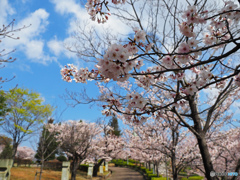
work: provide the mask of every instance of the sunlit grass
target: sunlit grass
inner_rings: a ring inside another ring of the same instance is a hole
[[[13,167],[11,170],[11,180],[34,180],[36,172],[39,172],[40,172],[40,167]],[[62,172],[60,171],[44,170],[42,176],[42,180],[60,180],[61,178],[61,174]],[[86,180],[87,178],[87,174],[86,172],[78,171],[76,180]],[[99,177],[95,177],[97,178],[91,178],[94,180],[99,179]],[[39,178],[39,173],[38,174],[36,180],[40,179]],[[108,172],[104,172],[104,175],[108,174],[106,173]]]

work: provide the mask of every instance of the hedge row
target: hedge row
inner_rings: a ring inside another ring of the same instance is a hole
[[[185,178],[181,178],[181,180],[201,180],[205,178],[201,176],[192,176],[188,178],[183,177]]]
[[[79,168],[77,169],[85,172],[88,172],[88,169],[89,165],[85,164],[80,164]]]
[[[158,178],[157,175],[158,174],[153,174],[153,170],[149,170],[149,169],[143,166],[139,166],[134,163],[134,162],[138,162],[133,160],[129,161],[129,162],[127,166],[127,162],[123,160],[117,160],[113,159],[115,160],[110,161],[116,165],[114,166],[123,166],[132,168],[139,171],[146,176],[148,180],[166,180],[166,177],[162,177],[160,174]],[[201,180],[205,178],[201,176],[196,175],[198,174],[192,174],[194,175],[188,178],[181,178],[181,180]],[[187,173],[185,172],[180,172],[179,175],[186,176],[187,176]],[[143,163],[140,164],[143,165]],[[168,179],[170,179],[169,177]]]
[[[147,177],[147,179],[151,180],[152,177],[157,177],[157,174],[153,174],[153,171],[148,169],[142,165],[144,164],[142,162],[140,167],[139,164],[140,164],[139,161],[129,160],[128,165],[126,161],[122,160],[112,160],[111,162],[115,164],[115,166],[123,166],[132,168],[141,172],[143,175]],[[136,165],[137,164],[139,165]]]

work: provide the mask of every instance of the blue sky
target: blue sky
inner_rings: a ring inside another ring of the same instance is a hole
[[[4,24],[6,25],[14,19],[16,20],[14,27],[17,28],[24,26],[30,26],[18,32],[15,33],[14,37],[20,37],[20,40],[14,40],[7,38],[2,39],[2,43],[0,43],[0,49],[6,49],[6,52],[15,49],[17,51],[11,54],[12,58],[17,58],[16,62],[6,64],[2,70],[0,76],[10,79],[14,76],[16,77],[9,82],[2,84],[2,90],[8,90],[17,86],[22,88],[26,88],[38,92],[45,99],[45,103],[57,106],[56,112],[58,116],[64,111],[61,117],[61,121],[83,119],[85,120],[94,121],[100,117],[104,118],[101,113],[101,107],[95,106],[91,108],[87,105],[80,105],[74,108],[70,107],[66,109],[67,105],[60,96],[65,94],[65,89],[78,92],[84,87],[87,88],[87,93],[95,98],[98,94],[98,89],[95,85],[95,82],[88,82],[88,84],[65,83],[61,78],[60,71],[61,67],[69,63],[73,63],[79,66],[87,67],[87,63],[81,63],[74,53],[70,53],[64,46],[65,43],[72,43],[71,34],[75,31],[77,19],[80,23],[86,21],[95,26],[98,31],[102,31],[102,26],[90,21],[87,13],[83,5],[82,6],[78,0],[20,0],[0,0],[0,25]],[[120,23],[111,19],[105,27],[110,26],[114,27],[114,23]],[[124,30],[118,27],[123,32],[128,33],[127,29]],[[26,142],[21,145],[28,145]]]
[[[66,51],[62,42],[69,37],[68,28],[72,18],[76,18],[71,13],[61,14],[61,10],[57,10],[54,1],[49,1],[17,0],[15,1],[1,0],[0,5],[1,13],[0,24],[7,24],[13,19],[15,19],[15,28],[24,26],[32,25],[20,32],[15,33],[15,37],[20,37],[20,40],[12,40],[6,38],[2,40],[1,49],[6,49],[6,52],[16,48],[16,52],[10,55],[14,58],[18,58],[14,63],[5,64],[6,67],[1,70],[2,76],[10,79],[14,76],[16,77],[12,80],[2,85],[4,90],[7,90],[16,86],[26,88],[40,93],[45,100],[45,103],[48,103],[54,106],[58,106],[57,110],[58,114],[66,108],[66,104],[59,96],[64,94],[66,88],[70,90],[77,91],[85,85],[81,84],[67,83],[61,79],[60,70],[62,66],[77,59],[73,53],[65,52],[62,54],[59,52]],[[77,108],[70,108],[65,111],[62,117],[63,120],[70,119],[84,119],[93,121],[101,115],[100,108],[89,109],[89,106],[80,106]],[[96,95],[94,88],[96,89],[94,85],[88,83],[88,92],[91,94]],[[79,7],[81,6],[76,3]]]

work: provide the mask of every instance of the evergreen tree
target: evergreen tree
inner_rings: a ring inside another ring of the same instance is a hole
[[[12,157],[13,148],[12,147],[10,144],[11,143],[7,143],[4,148],[2,152],[0,154],[0,159],[11,159]]]
[[[43,129],[42,134],[39,141],[38,146],[37,152],[35,156],[36,159],[47,161],[48,160],[52,160],[56,158],[56,154],[58,153],[57,149],[58,150],[59,143],[57,141],[56,143],[56,138],[53,136],[55,135],[54,133],[50,133],[44,125]],[[48,124],[52,124],[53,123],[53,119],[50,119],[48,122]]]
[[[119,137],[120,135],[121,137],[121,130],[119,128],[118,120],[116,116],[114,114],[112,118],[109,122],[108,125],[113,128],[113,131],[111,130],[106,133],[109,134],[114,134],[114,135]]]
[[[62,153],[57,157],[57,160],[62,161],[60,162],[66,161],[67,161],[67,160],[66,156]]]
[[[1,118],[5,116],[7,112],[10,112],[10,108],[7,108],[6,100],[6,96],[5,98],[3,91],[1,91],[2,93],[0,96],[0,125],[4,123],[4,119],[3,118]]]

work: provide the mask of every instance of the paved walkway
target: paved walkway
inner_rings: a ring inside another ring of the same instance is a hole
[[[109,180],[144,180],[143,176],[140,173],[129,168],[119,167],[109,167],[110,170],[112,170],[112,175],[108,178],[106,179]]]

